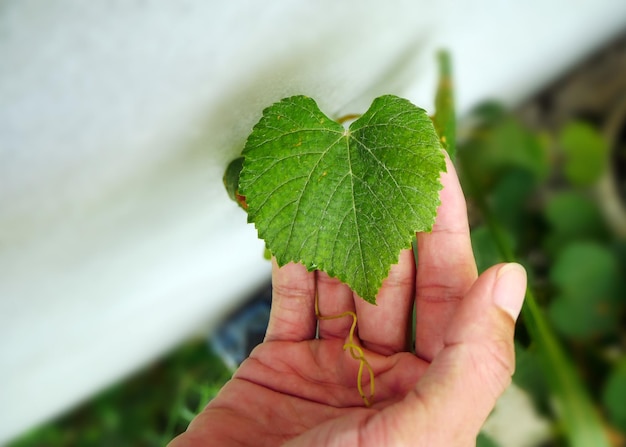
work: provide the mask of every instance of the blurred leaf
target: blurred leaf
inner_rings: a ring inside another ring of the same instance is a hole
[[[531,337],[537,348],[541,365],[559,414],[559,419],[563,426],[563,431],[571,447],[610,447],[610,443],[602,421],[597,413],[588,391],[584,386],[571,360],[564,350],[553,332],[537,303],[532,291],[528,289],[522,313],[523,319]]]
[[[617,260],[611,251],[603,245],[588,242],[572,243],[563,251],[553,266],[550,276],[553,283],[564,293],[571,295],[600,296],[611,295],[615,290],[618,272]]]
[[[532,194],[536,189],[536,183],[531,175],[528,171],[516,169],[501,178],[494,187],[491,193],[491,205],[494,217],[514,235],[519,239],[520,233],[524,230],[527,225],[528,208],[527,203]]]
[[[549,310],[549,315],[551,320],[555,326],[563,335],[578,339],[587,339],[614,331],[617,323],[617,319],[614,313],[616,306],[608,300],[598,300],[597,304],[590,300],[583,300],[576,296],[566,295],[560,295],[555,298],[551,304]]]
[[[481,226],[471,231],[471,241],[478,270],[481,273],[494,264],[501,262],[501,258],[496,244],[491,235],[489,229],[483,226]]]
[[[500,254],[496,243],[489,229],[485,226],[480,226],[471,230],[471,241],[478,270],[481,273],[493,265],[502,262],[502,258]]]
[[[601,235],[605,229],[601,213],[595,203],[579,194],[575,192],[568,191],[556,194],[547,202],[545,210],[546,217],[551,226],[556,230],[572,238]]]
[[[617,428],[626,433],[626,359],[622,359],[621,363],[614,369],[608,379],[604,389],[602,398],[610,420]]]
[[[486,106],[474,112],[483,123],[476,127],[465,141],[459,145],[457,156],[462,158],[460,175],[464,191],[470,196],[475,197],[486,192],[492,191],[496,183],[507,177],[511,172],[523,170],[530,174],[535,183],[545,178],[549,171],[549,167],[547,146],[539,135],[522,125],[510,113],[500,114],[504,113],[495,106]]]
[[[564,151],[566,158],[566,163],[564,167],[564,171],[567,179],[575,185],[584,186],[590,185],[596,182],[604,171],[606,167],[608,149],[608,145],[598,130],[589,124],[584,122],[577,121],[567,124],[561,132],[559,139],[560,147]]]
[[[485,101],[476,106],[471,112],[471,118],[475,121],[477,121],[477,127],[488,125],[493,125],[506,116],[508,116],[510,113],[502,104],[496,101]]]
[[[236,194],[238,190],[239,180],[241,170],[242,170],[244,158],[242,157],[238,157],[230,162],[225,171],[223,178],[223,182],[229,196],[232,200],[236,200]]]
[[[499,447],[499,444],[497,443],[485,434],[480,432],[476,440],[476,447]]]
[[[238,157],[229,163],[223,177],[223,182],[229,196],[233,201],[237,202],[238,205],[245,210],[247,207],[245,197],[239,194],[239,180],[241,171],[243,166],[244,158],[242,157]]]
[[[519,343],[515,343],[516,365],[515,371],[512,379],[516,385],[528,393],[538,411],[544,414],[548,411],[549,399],[549,389],[542,370],[540,366],[537,352],[532,347],[526,348],[522,347]]]
[[[569,242],[585,240],[601,240],[606,238],[608,234],[606,225],[599,209],[595,203],[578,193],[569,191],[556,194],[547,201],[544,213],[546,220],[552,229],[546,240],[546,247],[548,251],[555,254]]]
[[[536,347],[544,375],[552,393],[552,400],[557,406],[564,434],[572,447],[609,447],[610,443],[601,420],[596,411],[589,394],[583,384],[571,359],[564,350],[549,324],[530,287],[527,291],[524,305],[522,309],[522,319],[530,337]],[[508,243],[499,223],[494,217],[485,199],[483,184],[479,180],[480,170],[469,168],[474,160],[474,150],[480,151],[480,145],[475,141],[470,145],[466,146],[463,151],[458,151],[465,184],[471,188],[475,201],[488,225],[493,238],[497,245],[502,259],[508,263],[516,260],[512,246]],[[474,168],[479,166],[473,164]]]
[[[549,315],[556,327],[565,335],[578,338],[588,338],[593,336],[605,334],[614,330],[618,321],[616,294],[619,282],[617,261],[614,255],[604,246],[592,243],[573,243],[564,250],[556,260],[550,275],[552,281],[560,293],[558,297],[554,299],[549,308]]]
[[[544,178],[547,174],[549,168],[547,154],[547,150],[538,135],[521,125],[517,120],[512,117],[507,117],[493,129],[493,135],[488,144],[487,150],[492,154],[495,160],[504,165],[509,165],[526,169],[540,179]]]

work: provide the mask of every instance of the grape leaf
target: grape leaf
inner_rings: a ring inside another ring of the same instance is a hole
[[[259,234],[280,265],[293,261],[302,263],[310,270],[321,270],[349,285],[360,297],[374,304],[378,291],[392,264],[397,263],[400,251],[410,246],[416,231],[431,231],[439,204],[440,173],[445,170],[443,150],[432,123],[425,111],[398,97],[387,95],[375,99],[368,111],[347,128],[324,115],[313,99],[303,96],[286,98],[266,109],[247,141],[243,152],[244,162],[239,184],[240,194],[246,197],[249,222],[254,222]]]

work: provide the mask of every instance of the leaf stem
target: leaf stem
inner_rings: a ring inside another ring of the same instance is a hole
[[[336,120],[338,123],[342,124],[346,122],[351,120],[355,120],[361,117],[363,115],[359,114],[347,114],[340,117]]]

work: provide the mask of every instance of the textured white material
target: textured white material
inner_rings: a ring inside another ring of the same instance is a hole
[[[270,267],[261,259],[262,247],[240,211],[226,198],[220,179],[227,161],[237,155],[263,107],[287,95],[302,93],[313,96],[328,115],[362,112],[376,95],[396,92],[431,110],[435,76],[434,52],[443,45],[453,52],[460,111],[489,96],[513,103],[536,89],[626,26],[626,4],[623,0],[506,2],[494,0],[459,2],[326,0],[311,2],[273,1],[70,1],[5,0],[0,5],[0,415],[0,443],[68,408],[164,352],[199,329],[208,328],[268,276]]]

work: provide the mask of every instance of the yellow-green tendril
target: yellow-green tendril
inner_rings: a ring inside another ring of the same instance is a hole
[[[357,324],[357,316],[355,312],[347,311],[340,314],[328,316],[322,316],[319,311],[318,296],[316,292],[315,299],[315,313],[318,320],[329,320],[342,318],[351,316],[353,320],[349,333],[348,340],[343,346],[344,350],[350,349],[350,353],[354,360],[358,360],[360,363],[357,375],[357,389],[366,406],[369,407],[372,405],[375,391],[375,378],[373,369],[365,357],[362,348],[354,342],[354,334]],[[370,378],[370,392],[368,397],[363,390],[362,381],[363,372],[364,368],[367,368]]]

